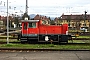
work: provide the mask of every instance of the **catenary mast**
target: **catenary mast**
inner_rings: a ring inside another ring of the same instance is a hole
[[[25,13],[28,14],[28,0],[26,0],[26,8],[25,11],[26,9]]]

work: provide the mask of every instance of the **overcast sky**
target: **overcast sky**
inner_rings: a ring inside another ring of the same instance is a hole
[[[90,0],[28,0],[28,8],[29,6],[28,10],[28,14],[38,14],[54,17],[58,17],[62,15],[63,13],[66,14],[84,14],[85,9],[86,10],[88,15],[90,12],[90,7],[89,9],[90,5]],[[8,0],[9,6],[9,13],[11,14],[17,12],[19,12],[16,14],[23,14],[25,12],[25,8],[26,0]],[[7,6],[6,2],[7,4],[7,0],[0,0],[0,13],[1,11],[4,15],[6,13],[7,9],[5,8],[7,8],[6,4]]]

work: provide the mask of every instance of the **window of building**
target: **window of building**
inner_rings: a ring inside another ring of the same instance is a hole
[[[90,20],[87,21],[90,22]]]
[[[86,26],[86,24],[83,24],[83,26]]]
[[[69,28],[70,27],[70,23],[68,23]]]
[[[3,25],[3,21],[0,21],[0,25]]]
[[[46,21],[44,20],[42,20],[42,24],[46,24]]]

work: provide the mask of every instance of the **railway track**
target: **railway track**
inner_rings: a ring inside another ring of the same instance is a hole
[[[90,45],[90,41],[89,43],[85,42],[87,43],[75,43],[71,42],[73,43],[69,42],[71,43],[59,43],[60,46],[61,45],[78,45],[76,44],[81,45]],[[21,42],[8,42],[10,43],[17,44],[21,44]],[[7,44],[7,42],[0,42],[0,44]],[[38,44],[47,44],[45,43],[35,43]],[[58,43],[52,43],[57,45],[58,45]],[[26,44],[30,44],[28,43],[23,43]],[[49,44],[51,43],[46,43]],[[31,44],[33,44],[32,42]]]
[[[90,38],[72,38],[72,40],[90,40]]]
[[[70,43],[67,44],[78,44],[78,43],[72,42],[75,41],[75,40],[79,41],[80,40],[84,42],[85,43],[79,43],[79,44],[89,43],[90,43],[90,38],[73,38],[70,40],[68,41],[73,41]],[[10,43],[20,44],[22,42],[17,41],[19,42],[15,41],[18,39],[16,38],[12,38],[9,40],[13,42],[8,42]],[[1,44],[6,44],[7,42],[2,42],[2,39],[0,43]],[[60,43],[62,44],[66,44],[68,43]],[[12,40],[15,39],[14,41]],[[41,44],[43,44],[42,42]],[[1,39],[1,38],[0,37],[0,39]],[[88,43],[88,41],[89,41],[89,42]]]
[[[11,43],[16,44],[20,44],[22,42],[8,42]],[[0,44],[7,44],[7,42],[0,42]]]
[[[90,40],[90,38],[72,38],[72,40]],[[0,37],[0,39],[6,39],[8,37]],[[8,39],[19,39],[15,37],[11,38]]]
[[[0,52],[23,52],[36,51],[90,51],[89,49],[28,49],[16,48],[0,48]]]

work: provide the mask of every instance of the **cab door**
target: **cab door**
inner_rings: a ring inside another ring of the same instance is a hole
[[[28,34],[28,23],[26,22],[25,21],[22,25],[22,35],[27,36]]]

